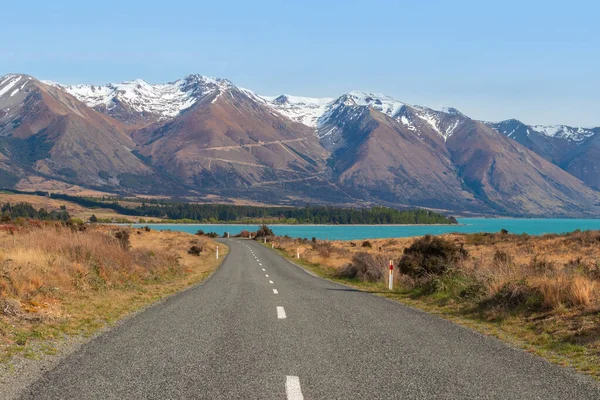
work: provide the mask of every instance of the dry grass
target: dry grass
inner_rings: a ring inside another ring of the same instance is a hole
[[[24,191],[49,191],[54,193],[58,193],[76,196],[90,196],[94,197],[107,196],[115,195],[111,193],[85,188],[77,185],[70,184],[60,181],[45,178],[37,176],[29,176],[20,180],[17,184],[15,188]]]
[[[129,230],[130,246],[123,246],[115,236],[116,227],[90,227],[83,231],[76,231],[59,224],[33,223],[24,227],[0,225],[0,359],[7,359],[16,353],[27,353],[32,349],[30,345],[41,340],[57,339],[66,334],[88,334],[140,307],[201,280],[216,268],[215,249],[217,243],[210,239],[177,232]],[[199,257],[187,253],[193,244],[204,248]],[[221,248],[221,254],[226,254],[227,249]]]
[[[484,284],[488,297],[493,297],[508,283],[522,280],[541,292],[545,306],[552,309],[577,306],[595,306],[600,304],[600,232],[577,232],[567,235],[550,235],[539,237],[533,237],[517,235],[484,234],[466,235],[457,234],[443,235],[443,238],[458,245],[462,245],[469,254],[468,259],[460,264],[460,270],[475,280]],[[363,240],[349,241],[320,241],[314,242],[285,238],[277,238],[277,247],[294,256],[297,248],[302,259],[309,263],[323,265],[330,268],[339,269],[348,264],[355,255],[362,252],[376,254],[384,259],[397,261],[405,250],[413,243],[416,238],[382,239],[369,240],[371,247],[363,247]],[[403,277],[397,275],[400,281]]]

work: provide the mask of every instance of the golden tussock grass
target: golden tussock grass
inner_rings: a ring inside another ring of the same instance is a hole
[[[488,296],[492,297],[509,282],[523,281],[540,291],[544,305],[550,308],[577,306],[596,306],[600,299],[600,232],[576,232],[568,235],[550,235],[539,237],[517,235],[483,234],[464,235],[458,234],[443,235],[442,238],[464,247],[469,252],[469,257],[459,265],[461,271],[484,285]],[[282,238],[276,238],[277,246],[288,254],[295,255],[297,248],[302,259],[309,263],[323,265],[337,270],[350,263],[355,253],[366,252],[381,255],[386,259],[398,261],[404,252],[417,238],[380,239],[347,241],[306,241]],[[366,241],[370,245],[363,245]]]
[[[18,351],[27,354],[28,345],[36,339],[57,338],[64,334],[88,334],[140,307],[201,280],[218,265],[215,255],[216,242],[208,238],[177,232],[148,231],[141,229],[125,229],[129,237],[129,246],[117,239],[116,232],[124,229],[115,227],[89,227],[82,231],[54,223],[33,222],[23,227],[8,225],[0,226],[0,360],[9,358]],[[203,248],[199,256],[188,255],[188,249],[193,245]],[[226,246],[221,246],[220,254],[227,254]]]

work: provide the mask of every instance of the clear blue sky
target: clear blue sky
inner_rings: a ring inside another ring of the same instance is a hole
[[[307,96],[336,96],[353,89],[385,93],[405,102],[433,107],[454,106],[475,119],[498,120],[514,117],[529,123],[558,123],[600,127],[600,6],[597,1],[486,1],[399,0],[395,1],[310,0],[284,1],[241,0],[199,1],[34,1],[5,1],[0,8],[0,75],[10,72],[21,72],[63,83],[103,83],[142,78],[153,83],[170,81],[191,73],[228,78],[238,85],[269,95],[284,93]]]

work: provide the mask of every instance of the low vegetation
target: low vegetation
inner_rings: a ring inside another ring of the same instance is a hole
[[[300,252],[299,262],[323,276],[381,294],[424,309],[512,342],[558,363],[571,366],[600,378],[600,231],[575,232],[564,235],[547,235],[539,237],[524,235],[513,235],[504,231],[496,234],[454,234],[436,237],[370,240],[371,248],[358,242],[327,241],[284,238],[272,238],[278,249],[291,258]],[[394,291],[386,291],[387,269],[390,259],[396,267]]]
[[[401,211],[385,207],[376,207],[365,209],[358,209],[322,206],[290,207],[269,207],[247,206],[215,204],[171,203],[157,200],[155,201],[145,202],[135,208],[141,215],[171,219],[182,219],[212,223],[223,222],[309,224],[448,224],[457,223],[454,218],[430,211],[421,209],[405,210]]]
[[[0,220],[5,222],[9,222],[13,220],[24,219],[32,219],[56,221],[63,221],[65,222],[71,218],[67,210],[65,205],[59,211],[55,210],[47,211],[45,208],[35,209],[31,204],[23,202],[12,204],[9,202],[3,205],[1,209]]]
[[[285,224],[456,224],[457,220],[432,211],[420,209],[400,210],[384,207],[364,208],[360,209],[324,206],[288,207],[252,206],[225,204],[205,204],[169,201],[162,199],[121,198],[117,197],[81,197],[62,194],[51,194],[52,201],[70,202],[88,211],[84,219],[88,219],[95,209],[102,209],[104,215],[94,214],[98,223],[128,223],[136,221],[140,223],[206,223]],[[29,203],[34,198],[48,198],[48,192],[25,192],[13,190],[4,192],[4,196],[27,197]]]
[[[87,335],[143,306],[201,280],[217,267],[215,254],[216,242],[205,236],[196,236],[178,232],[168,232],[145,229],[127,229],[90,225],[86,226],[47,221],[31,221],[19,225],[8,223],[0,224],[0,360],[8,360],[17,354],[35,358],[42,352],[53,352],[53,344],[67,335]],[[221,254],[227,251],[222,247]]]

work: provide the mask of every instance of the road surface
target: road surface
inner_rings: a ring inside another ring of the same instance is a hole
[[[389,399],[600,399],[600,387],[592,379],[550,364],[541,359],[436,317],[371,294],[356,291],[313,276],[257,243],[246,240],[224,240],[230,247],[230,253],[220,269],[204,284],[179,294],[133,317],[89,343],[61,363],[28,389],[25,399]]]

